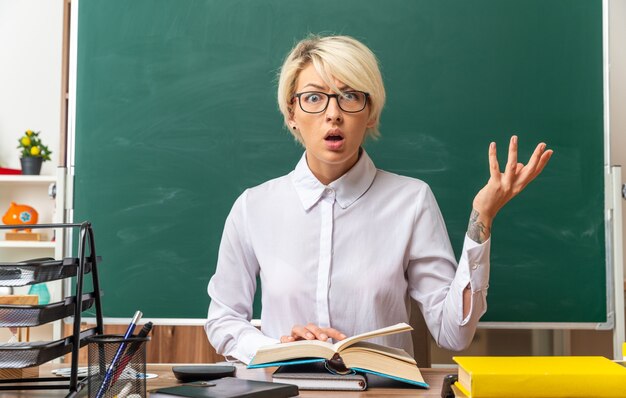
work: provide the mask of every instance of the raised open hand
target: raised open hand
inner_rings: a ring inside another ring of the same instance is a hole
[[[499,162],[498,164],[495,141],[489,145],[489,159],[490,177],[486,185],[478,192],[473,201],[473,209],[468,230],[468,235],[478,242],[482,242],[489,236],[492,222],[499,210],[508,202],[519,193],[534,179],[540,174],[553,154],[553,150],[546,150],[546,143],[538,144],[526,165],[519,163],[517,158],[518,144],[518,136],[512,136],[509,144],[508,159],[504,173],[500,172]]]

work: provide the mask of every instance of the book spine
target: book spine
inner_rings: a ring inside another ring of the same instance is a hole
[[[591,373],[575,375],[570,374],[541,376],[535,375],[472,374],[471,398],[500,398],[505,396],[512,398],[535,398],[539,397],[564,398],[580,398],[584,397],[609,398],[626,397],[626,380],[624,375],[595,374]]]

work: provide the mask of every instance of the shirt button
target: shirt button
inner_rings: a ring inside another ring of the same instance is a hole
[[[473,269],[471,270],[477,270],[475,269],[479,268],[480,264],[477,263],[473,263],[471,268]]]
[[[325,189],[326,196],[327,195],[331,195],[333,194],[333,190],[329,188]]]

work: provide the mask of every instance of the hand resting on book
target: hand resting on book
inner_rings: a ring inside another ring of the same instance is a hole
[[[314,324],[310,323],[305,326],[301,325],[294,325],[291,331],[291,335],[281,336],[280,341],[282,343],[286,343],[301,340],[315,340],[326,341],[330,338],[336,341],[344,340],[347,336],[343,333],[333,328],[322,328]]]

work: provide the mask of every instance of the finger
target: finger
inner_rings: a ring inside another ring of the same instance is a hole
[[[509,178],[514,174],[516,167],[517,163],[517,151],[518,147],[517,143],[518,137],[514,135],[511,137],[509,146],[508,159],[505,169],[505,176]]]
[[[520,163],[517,163],[515,171],[515,174],[518,175],[524,168],[525,167],[524,164]]]
[[[533,153],[529,159],[528,164],[520,171],[518,181],[521,181],[524,185],[531,181],[535,177],[540,158],[544,151],[546,146],[545,143],[539,143],[533,152]]]
[[[533,171],[535,170],[538,164],[539,160],[541,156],[544,152],[546,145],[545,143],[539,143],[533,152],[533,153],[530,158],[527,166]]]
[[[280,342],[282,343],[286,343],[295,341],[295,339],[291,336],[281,336],[280,338]]]
[[[546,151],[542,153],[540,157],[539,157],[536,165],[529,178],[529,180],[532,180],[538,176],[546,165],[554,152],[551,150],[546,150]]]
[[[332,328],[325,328],[324,330],[330,339],[331,338],[337,340],[343,340],[348,337],[343,333],[336,329]]]
[[[522,189],[538,176],[542,171],[550,159],[553,153],[552,149],[547,151],[543,152],[539,158],[536,166],[533,170],[529,168],[528,172],[524,171],[518,180],[518,183],[522,185]],[[545,149],[545,145],[542,149]]]
[[[304,326],[300,325],[296,325],[292,328],[291,335],[291,336],[295,338],[296,340],[299,339],[306,339],[310,340],[315,338],[313,334],[308,331]]]
[[[328,336],[323,329],[314,324],[310,323],[306,326],[306,328],[313,336],[315,338],[322,341],[326,341],[328,338]],[[307,339],[309,337],[308,333],[307,335]]]
[[[551,150],[546,150],[542,155],[539,161],[538,167],[535,175],[539,175],[543,170],[545,166],[546,166],[553,154],[553,150],[549,149]]]
[[[497,157],[497,151],[496,144],[495,142],[491,142],[489,146],[489,166],[491,179],[492,178],[499,180],[500,176],[500,171],[498,162]]]

